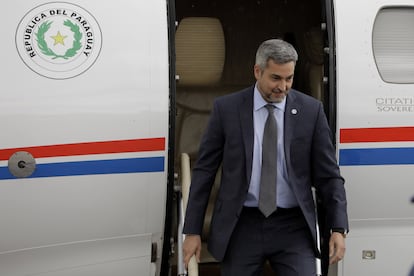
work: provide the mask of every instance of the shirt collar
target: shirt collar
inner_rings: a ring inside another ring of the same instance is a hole
[[[254,88],[254,111],[256,111],[265,106],[265,105],[269,103],[265,101],[261,95],[257,87],[257,82]],[[276,108],[282,111],[286,110],[285,109],[286,103],[286,96],[283,101],[279,103],[272,103]]]

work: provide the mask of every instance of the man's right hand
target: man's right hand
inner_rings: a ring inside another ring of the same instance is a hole
[[[183,246],[184,263],[186,268],[188,268],[188,264],[192,256],[195,255],[196,257],[197,262],[200,262],[201,246],[201,239],[200,235],[195,235],[187,234],[184,241]]]

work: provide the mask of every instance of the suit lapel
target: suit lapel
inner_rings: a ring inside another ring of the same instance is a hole
[[[243,95],[242,101],[239,109],[240,121],[243,137],[244,146],[245,150],[246,168],[246,172],[247,184],[249,184],[251,176],[252,169],[253,151],[254,135],[253,116],[253,95],[254,87],[250,87]]]
[[[293,140],[295,127],[299,127],[297,121],[299,112],[301,111],[299,103],[296,100],[296,96],[294,91],[290,91],[287,97],[284,118],[284,144],[286,164],[289,173],[291,161],[291,151],[290,153],[292,138]]]

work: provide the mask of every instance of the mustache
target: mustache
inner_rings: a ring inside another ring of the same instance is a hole
[[[274,93],[282,93],[288,90],[282,90],[278,88],[274,89],[272,89],[271,92]]]

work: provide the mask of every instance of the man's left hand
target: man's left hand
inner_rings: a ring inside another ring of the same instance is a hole
[[[337,232],[333,232],[331,235],[329,243],[329,255],[330,259],[329,264],[334,264],[342,260],[345,254],[345,238],[343,234]]]

